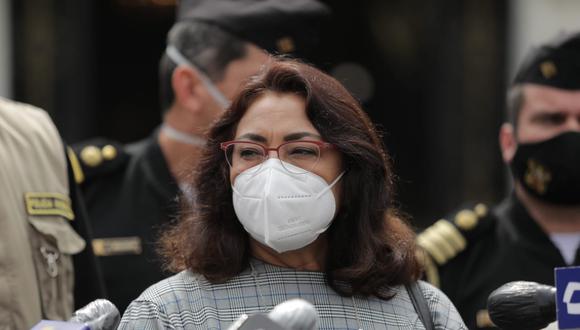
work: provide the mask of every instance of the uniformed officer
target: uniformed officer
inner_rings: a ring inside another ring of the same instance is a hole
[[[533,281],[550,285],[554,285],[554,268],[580,264],[580,33],[562,36],[543,46],[532,50],[520,68],[508,93],[509,122],[502,124],[499,140],[504,162],[510,167],[513,180],[513,190],[501,204],[491,209],[482,204],[473,205],[439,221],[418,236],[418,244],[426,250],[427,278],[442,289],[456,305],[470,329],[492,327],[486,308],[487,297],[495,289],[508,282],[518,280]]]
[[[94,256],[84,238],[88,237],[88,225],[74,181],[72,168],[67,161],[64,146],[54,124],[45,112],[37,108],[0,98],[0,295],[0,329],[28,329],[43,319],[63,320],[71,317],[74,307],[81,307],[90,301],[104,296],[103,286]]]
[[[163,113],[163,125],[149,137],[141,141],[125,146],[103,139],[95,140],[75,146],[84,170],[83,188],[96,239],[91,242],[102,265],[109,297],[122,310],[146,288],[166,276],[155,252],[155,243],[160,228],[167,224],[177,209],[176,197],[180,191],[191,198],[192,190],[182,184],[197,162],[198,155],[205,144],[204,133],[226,108],[243,81],[258,71],[269,58],[267,51],[284,53],[302,49],[312,44],[316,27],[329,10],[316,0],[183,0],[178,9],[178,20],[168,34],[166,51],[160,62],[160,78]]]

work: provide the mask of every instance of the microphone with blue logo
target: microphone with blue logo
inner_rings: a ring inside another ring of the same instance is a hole
[[[557,329],[566,330],[580,329],[580,267],[555,268],[556,287],[541,284],[533,282],[519,281],[505,284],[491,293],[488,299],[488,309],[491,319],[495,325],[504,330],[526,329],[535,330],[544,329],[557,320]]]

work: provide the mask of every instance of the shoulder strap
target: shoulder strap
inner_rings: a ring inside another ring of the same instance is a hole
[[[415,282],[405,286],[406,288],[412,303],[418,315],[426,330],[435,330],[434,324],[432,319],[430,310],[419,286],[418,282]]]

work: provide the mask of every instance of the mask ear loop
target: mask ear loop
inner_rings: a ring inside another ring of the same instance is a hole
[[[181,132],[166,123],[162,123],[161,129],[164,133],[172,139],[180,142],[195,146],[201,147],[205,147],[207,140],[201,136],[193,135]]]
[[[199,78],[207,89],[210,94],[214,99],[222,108],[225,112],[225,109],[229,108],[231,102],[224,96],[210,79],[186,58],[182,55],[176,47],[172,45],[168,45],[165,52],[170,59],[176,64],[186,66],[193,70],[197,74]]]
[[[329,185],[320,192],[317,194],[315,198],[317,199],[319,198],[332,188],[343,176],[346,172],[347,171],[342,171],[337,177],[336,179],[332,181]]]

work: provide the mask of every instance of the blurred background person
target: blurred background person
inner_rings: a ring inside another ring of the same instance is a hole
[[[70,318],[75,307],[79,308],[91,301],[105,296],[101,275],[91,248],[87,243],[91,238],[88,220],[73,177],[74,153],[69,163],[64,145],[59,134],[47,113],[36,107],[0,98],[0,295],[0,329],[29,329],[42,319],[63,320]]]
[[[314,0],[285,1],[281,0],[256,1],[210,0],[187,0],[180,2],[177,21],[168,33],[166,50],[160,61],[160,86],[163,123],[146,139],[124,146],[106,139],[88,141],[75,146],[83,166],[85,179],[82,185],[95,236],[93,246],[101,262],[110,299],[122,310],[144,289],[165,277],[154,248],[159,228],[169,223],[177,211],[177,195],[181,191],[191,198],[194,193],[185,183],[187,173],[184,169],[196,165],[205,142],[205,131],[223,113],[245,79],[259,70],[269,59],[268,51],[292,51],[294,47],[304,47],[314,41],[316,27],[328,12],[326,7]]]
[[[428,253],[434,266],[426,275],[446,292],[459,309],[470,328],[482,328],[492,326],[486,313],[487,298],[492,291],[507,282],[523,280],[554,286],[554,268],[580,264],[580,32],[562,35],[531,50],[519,69],[508,93],[508,109],[507,122],[502,125],[498,136],[503,158],[513,177],[514,188],[502,203],[490,210],[481,203],[470,209],[465,209],[438,222],[419,236],[418,242]]]
[[[120,329],[146,328],[151,329],[224,328],[242,313],[266,312],[287,299],[300,298],[310,301],[321,312],[320,329],[355,328],[359,329],[380,328],[422,329],[421,319],[434,323],[435,328],[466,329],[455,308],[441,292],[423,282],[419,283],[419,298],[429,306],[423,319],[409,297],[406,286],[415,285],[420,271],[414,252],[413,232],[399,216],[393,205],[393,177],[386,152],[373,125],[360,106],[339,82],[313,67],[291,60],[273,59],[263,73],[251,80],[234,100],[232,106],[212,129],[195,177],[196,202],[185,201],[182,220],[164,236],[166,256],[173,269],[181,272],[149,288],[130,305],[121,322]]]

